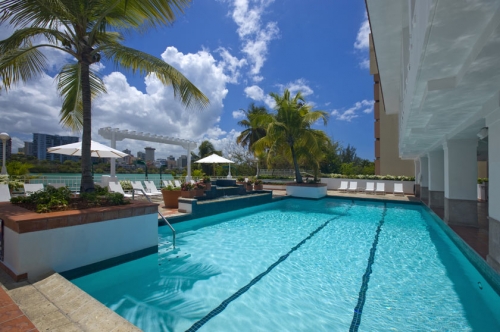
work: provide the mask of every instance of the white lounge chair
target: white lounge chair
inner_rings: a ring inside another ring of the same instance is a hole
[[[120,193],[121,194],[125,196],[123,197],[127,197],[129,198],[133,196],[130,194],[126,194],[123,189],[120,183],[116,182],[109,182],[108,187],[110,192]]]
[[[144,193],[148,196],[153,196],[161,194],[161,192],[156,193],[152,193],[145,189],[142,184],[141,181],[131,181],[131,183],[132,187],[136,194],[138,194],[143,195]]]
[[[66,187],[66,184],[64,183],[48,183],[47,186],[51,186],[57,189],[62,187]]]
[[[154,181],[144,181],[146,188],[147,193],[153,195],[160,195],[162,194],[161,191],[158,190],[154,183]]]
[[[29,196],[34,193],[38,191],[44,190],[44,186],[42,183],[30,184],[26,184],[25,182],[24,187],[24,191],[26,196]]]
[[[366,193],[370,193],[374,194],[375,192],[375,186],[374,182],[367,182],[366,185],[365,191]]]
[[[9,202],[11,198],[10,192],[9,189],[8,184],[0,184],[0,202]]]
[[[163,180],[163,185],[166,187],[170,186],[175,187],[175,185],[169,180]]]
[[[341,184],[339,188],[338,187],[338,191],[341,191],[346,192],[348,188],[348,181],[341,181]]]
[[[174,180],[174,183],[175,187],[181,187],[181,184],[179,180]]]
[[[394,195],[403,195],[403,196],[405,195],[403,189],[403,183],[394,183]]]
[[[349,183],[349,188],[347,190],[348,192],[352,192],[356,193],[357,189],[357,181],[352,181],[350,182]]]
[[[381,194],[385,195],[386,194],[385,191],[385,183],[378,183],[377,182],[376,187],[375,193],[377,194]]]

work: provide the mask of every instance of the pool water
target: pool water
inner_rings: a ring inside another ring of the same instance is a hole
[[[144,331],[422,331],[500,331],[500,298],[445,234],[423,207],[417,205],[332,199],[328,198],[317,201],[289,199],[261,206],[175,224],[177,232],[177,248],[172,251],[170,230],[166,227],[159,228],[159,253],[155,254],[72,280],[72,282]]]

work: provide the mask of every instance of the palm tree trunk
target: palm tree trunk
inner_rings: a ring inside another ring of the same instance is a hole
[[[293,161],[295,170],[296,182],[297,183],[303,183],[302,176],[301,176],[297,160],[295,152],[293,145],[290,145]]]
[[[92,165],[90,148],[91,144],[91,101],[90,78],[89,64],[84,62],[80,62],[81,70],[81,83],[82,91],[83,113],[83,125],[82,144],[81,167],[82,174],[80,191],[81,193],[94,191],[94,184],[91,169]]]

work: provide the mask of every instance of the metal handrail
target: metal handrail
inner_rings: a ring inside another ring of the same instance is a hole
[[[176,232],[175,230],[168,221],[162,214],[162,213],[158,211],[158,213],[165,222],[168,225],[172,232],[173,238],[173,247],[175,250],[176,238]],[[133,201],[135,198],[135,191],[138,191],[142,192],[142,193],[150,203],[153,203],[149,197],[148,197],[143,189],[135,189],[135,187],[132,191],[132,197]]]

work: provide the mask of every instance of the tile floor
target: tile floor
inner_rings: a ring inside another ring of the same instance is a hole
[[[21,310],[14,302],[9,296],[6,291],[0,288],[0,331],[18,332],[38,331],[35,326],[24,314]]]

